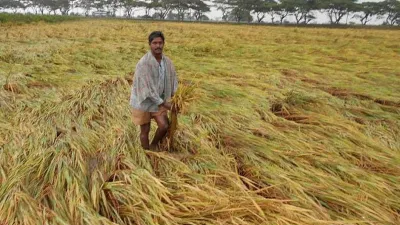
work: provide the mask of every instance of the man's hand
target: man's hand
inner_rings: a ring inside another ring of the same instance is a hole
[[[171,111],[175,112],[179,112],[179,108],[175,107],[177,106],[169,102],[164,102],[161,106],[165,107],[166,108]]]
[[[172,110],[171,108],[172,112],[177,113],[179,113],[179,109],[180,110],[177,105],[173,104],[172,106]]]
[[[165,102],[161,105],[164,107],[168,109],[168,110],[172,110],[172,104],[169,102]]]

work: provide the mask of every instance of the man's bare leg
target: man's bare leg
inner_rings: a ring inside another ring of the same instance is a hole
[[[150,125],[152,124],[148,123],[140,126],[141,131],[140,136],[141,145],[145,150],[149,150],[150,149],[149,140]]]
[[[154,118],[158,126],[153,140],[149,148],[153,150],[156,149],[161,140],[164,138],[168,130],[169,124],[167,113],[166,115],[156,116]]]

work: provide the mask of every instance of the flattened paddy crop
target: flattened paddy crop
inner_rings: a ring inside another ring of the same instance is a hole
[[[301,28],[107,20],[85,20],[50,24],[0,24],[0,224],[289,224],[400,224],[400,30]],[[175,100],[182,107],[172,144],[162,152],[144,152],[138,142],[139,129],[131,123],[129,107],[130,90],[135,64],[148,49],[147,36],[152,30],[162,30],[166,36],[166,54],[175,62],[180,82],[180,90]]]

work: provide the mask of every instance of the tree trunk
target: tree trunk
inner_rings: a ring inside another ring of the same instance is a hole
[[[275,16],[274,12],[271,12],[271,20],[272,24],[274,24]]]
[[[344,15],[348,14],[347,12],[339,11],[335,13],[335,20],[336,18],[335,24],[339,24]]]
[[[222,19],[226,22],[228,18],[228,11],[226,9],[222,8],[220,8],[220,9],[222,13]]]
[[[263,13],[258,12],[257,15],[257,19],[258,23],[261,23],[264,18],[265,18],[265,14]]]
[[[199,21],[200,20],[202,16],[202,12],[200,11],[196,11],[194,14],[196,21]]]
[[[296,24],[299,24],[302,19],[303,16],[299,16],[299,14],[296,14],[295,16],[296,22]]]
[[[70,10],[71,9],[65,9],[61,11],[61,14],[64,15],[68,15],[68,14]]]
[[[328,16],[330,20],[330,23],[333,24],[334,24],[333,18],[333,14],[332,10],[328,10],[327,13],[328,11]]]
[[[365,16],[361,18],[361,21],[362,25],[367,25],[367,24],[370,20],[367,19],[370,17],[372,17],[372,14],[368,14],[368,13],[364,15]]]
[[[280,19],[280,24],[283,24],[283,20],[286,18],[288,13],[284,13],[286,14],[281,14]]]
[[[360,18],[360,21],[362,25],[366,25],[364,23],[365,16],[364,16]]]
[[[178,20],[183,21],[184,19],[184,10],[181,8],[180,8],[177,10],[178,14],[177,12]]]

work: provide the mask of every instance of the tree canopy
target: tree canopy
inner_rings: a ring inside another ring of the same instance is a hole
[[[374,19],[384,19],[386,25],[399,25],[400,21],[400,0],[386,0],[378,2],[360,2],[356,0],[207,0],[209,1],[201,0],[0,0],[0,10],[6,10],[14,12],[24,12],[29,9],[37,14],[51,13],[56,14],[67,15],[75,8],[80,8],[87,17],[94,12],[107,12],[107,15],[116,16],[116,12],[119,10],[127,17],[133,17],[136,11],[141,10],[145,10],[145,18],[188,20],[195,20],[197,21],[209,19],[205,14],[213,8],[217,10],[222,14],[221,19],[225,21],[247,22],[264,23],[267,17],[274,23],[284,23],[286,19],[291,18],[296,24],[307,24],[315,20],[317,13],[323,13],[328,17],[331,24],[340,24],[349,19],[355,18],[359,20],[361,24],[365,25]]]

